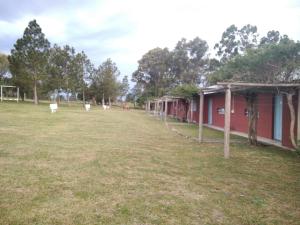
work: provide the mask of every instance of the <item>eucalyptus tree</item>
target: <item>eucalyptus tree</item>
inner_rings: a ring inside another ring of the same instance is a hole
[[[34,103],[38,105],[38,86],[42,84],[47,76],[46,67],[47,67],[48,55],[50,46],[50,42],[46,38],[36,20],[33,20],[29,22],[28,26],[25,30],[22,38],[18,39],[14,47],[11,51],[11,56],[9,57],[10,69],[17,83],[26,84],[30,83],[32,87],[34,99]]]
[[[215,44],[214,49],[218,50],[217,51],[217,56],[220,57],[220,61],[223,63],[227,62],[234,57],[240,54],[242,54],[248,49],[253,48],[257,46],[257,37],[258,39],[257,27],[249,24],[244,26],[240,29],[234,25],[229,26],[223,33],[220,42]]]
[[[203,40],[197,37],[192,40],[188,42],[184,37],[179,41],[174,49],[171,53],[171,71],[176,78],[176,84],[197,84],[201,83],[201,78],[205,75],[205,71],[207,66],[208,60],[206,56],[208,48],[207,42]]]
[[[132,75],[132,81],[138,83],[138,86],[143,87],[143,89],[149,93],[149,96],[161,96],[165,94],[168,89],[174,84],[175,78],[171,72],[170,51],[166,48],[162,49],[160,48],[156,48],[149,51],[141,57],[143,58],[138,61],[138,68]]]

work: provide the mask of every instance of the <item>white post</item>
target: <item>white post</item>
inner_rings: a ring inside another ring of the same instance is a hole
[[[202,91],[198,94],[200,95],[199,106],[199,142],[201,143],[203,140],[203,113],[204,99],[204,95]]]
[[[231,94],[230,85],[229,85],[226,90],[225,101],[225,113],[224,130],[224,156],[226,159],[229,158],[230,154],[230,126],[231,108]]]
[[[19,86],[17,89],[17,102],[19,102]]]

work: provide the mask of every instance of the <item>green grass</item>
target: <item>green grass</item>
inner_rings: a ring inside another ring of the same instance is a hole
[[[300,160],[296,153],[284,151],[271,147],[251,147],[245,144],[234,144],[231,148],[231,157],[228,161],[223,158],[223,146],[219,144],[201,144],[182,137],[171,131],[160,121],[147,115],[142,111],[123,111],[119,109],[104,111],[98,107],[87,113],[78,105],[60,107],[57,113],[51,115],[48,105],[35,106],[30,104],[0,103],[0,224],[175,224],[300,224]]]

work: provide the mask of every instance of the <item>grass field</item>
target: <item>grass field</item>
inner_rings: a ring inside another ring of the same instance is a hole
[[[223,160],[222,144],[199,144],[195,141],[184,138],[169,129],[160,121],[153,117],[147,115],[142,111],[123,111],[119,109],[104,111],[99,108],[94,108],[89,112],[85,112],[80,106],[60,107],[57,113],[51,115],[48,105],[35,106],[23,103],[0,103],[0,224],[168,224],[290,224],[300,224],[300,158],[296,153],[288,152],[271,147],[251,147],[244,143],[232,145],[230,160]],[[194,135],[197,128],[193,126],[179,125],[175,128]],[[221,133],[205,130],[211,136],[221,137]]]

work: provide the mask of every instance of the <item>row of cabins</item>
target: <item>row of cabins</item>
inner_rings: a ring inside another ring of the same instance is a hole
[[[300,84],[264,84],[242,83],[222,83],[206,88],[200,89],[199,94],[193,97],[193,99],[189,100],[178,97],[172,97],[168,96],[152,101],[148,101],[147,110],[157,114],[170,116],[184,122],[196,123],[200,126],[206,126],[215,129],[226,131],[226,106],[231,113],[227,113],[227,129],[231,133],[243,136],[247,136],[248,130],[248,110],[245,93],[255,93],[257,96],[257,107],[258,111],[257,128],[257,135],[258,141],[282,147],[288,149],[294,149],[293,144],[291,141],[291,114],[286,97],[288,93],[293,93],[292,100],[295,117],[295,122],[293,126],[295,134],[296,140],[300,140],[300,130],[298,126],[300,123],[300,96]],[[227,107],[226,104],[226,95],[227,97]],[[230,99],[228,103],[228,96]]]

